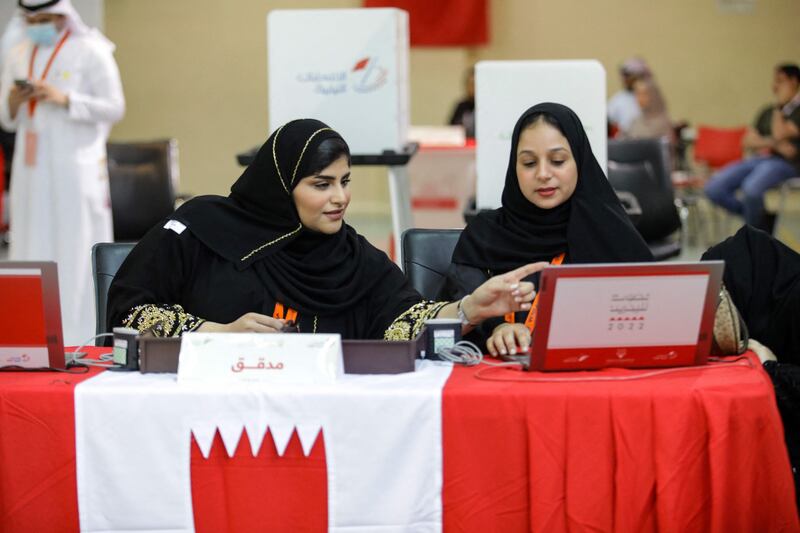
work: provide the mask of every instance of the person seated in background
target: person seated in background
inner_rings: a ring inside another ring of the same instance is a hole
[[[709,200],[732,213],[742,216],[747,224],[771,233],[774,225],[774,216],[765,212],[764,195],[767,190],[800,173],[800,67],[794,64],[784,64],[776,67],[772,87],[776,100],[759,113],[752,128],[748,129],[743,141],[744,148],[756,153],[753,157],[730,164],[712,176],[705,186],[705,192]],[[736,196],[740,189],[742,194],[741,199]]]
[[[611,128],[616,131],[627,131],[633,122],[641,113],[633,88],[634,82],[638,79],[647,79],[652,76],[649,68],[643,59],[636,57],[631,57],[620,66],[620,73],[622,80],[623,88],[614,94],[608,102],[607,117]]]
[[[514,126],[511,149],[502,196],[502,207],[496,210],[480,213],[464,230],[456,246],[441,295],[445,299],[459,299],[496,275],[513,271],[523,265],[534,262],[581,263],[651,261],[653,257],[647,245],[630,221],[595,157],[581,121],[572,110],[561,104],[541,103],[525,111]],[[504,319],[488,320],[469,336],[482,346],[484,342],[492,355],[512,354],[528,349],[535,324],[527,310],[507,315]]]
[[[621,137],[633,139],[648,138],[658,138],[667,137],[672,145],[674,144],[674,135],[673,126],[664,100],[660,90],[654,81],[649,78],[636,79],[633,85],[633,91],[641,112],[631,123],[627,129],[621,131]]]
[[[142,332],[152,329],[157,336],[178,336],[187,331],[272,333],[291,326],[296,331],[311,333],[340,333],[345,339],[378,338],[397,340],[414,338],[428,318],[461,318],[464,331],[490,317],[529,308],[533,295],[533,284],[519,281],[547,265],[529,265],[493,278],[475,288],[469,297],[454,303],[423,301],[394,263],[343,221],[350,201],[350,150],[340,135],[318,120],[304,119],[287,123],[272,134],[257,154],[254,161],[233,185],[229,197],[203,196],[190,200],[145,235],[122,264],[111,285],[108,298],[108,328],[127,326]]]
[[[467,138],[475,138],[475,77],[474,66],[468,70],[465,79],[465,88],[466,96],[460,101],[456,105],[451,115],[449,125],[460,125],[464,127]]]

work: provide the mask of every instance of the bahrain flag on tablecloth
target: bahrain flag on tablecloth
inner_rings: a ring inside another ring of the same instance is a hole
[[[392,7],[402,9],[409,13],[410,41],[411,46],[463,46],[486,45],[489,40],[488,22],[489,0],[364,0],[364,7],[373,8],[381,8]]]
[[[342,376],[333,384],[271,384],[267,387],[243,383],[234,385],[178,384],[175,375],[104,372],[75,386],[75,441],[77,496],[81,531],[99,533],[115,531],[163,533],[188,533],[196,531],[194,501],[202,501],[211,484],[218,488],[243,483],[259,491],[259,478],[231,473],[241,479],[230,483],[200,474],[204,458],[218,462],[223,454],[240,464],[268,469],[267,458],[284,456],[293,441],[299,441],[304,456],[315,456],[318,465],[322,448],[325,456],[328,531],[335,533],[379,531],[386,533],[442,531],[442,471],[441,392],[453,368],[448,364],[421,360],[413,374]],[[232,523],[217,512],[210,518],[201,513],[203,523],[222,516],[216,524]],[[319,503],[321,477],[316,477],[315,501]]]

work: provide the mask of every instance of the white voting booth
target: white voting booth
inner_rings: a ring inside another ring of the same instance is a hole
[[[498,208],[501,204],[501,198],[510,151],[510,142],[514,126],[520,115],[531,106],[544,102],[554,102],[566,105],[573,109],[582,121],[594,153],[602,168],[607,167],[606,82],[605,70],[599,62],[592,60],[559,60],[555,61],[481,61],[476,66],[476,149],[477,183],[476,196],[478,208]]]
[[[399,9],[312,9],[308,10],[274,10],[267,15],[267,34],[270,132],[291,119],[314,118],[323,121],[343,135],[354,155],[353,164],[388,165],[394,237],[398,240],[403,230],[411,226],[410,196],[405,164],[409,157],[391,157],[384,152],[402,156],[407,142],[409,118],[408,33],[408,14]]]

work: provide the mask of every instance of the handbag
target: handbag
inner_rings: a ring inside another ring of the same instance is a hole
[[[749,336],[747,327],[724,284],[720,291],[718,304],[716,310],[713,331],[713,337],[711,355],[738,355],[747,350]]]

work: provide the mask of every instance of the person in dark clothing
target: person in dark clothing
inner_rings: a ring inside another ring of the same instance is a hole
[[[468,71],[465,81],[466,96],[460,101],[456,105],[451,115],[449,125],[460,125],[464,127],[467,138],[475,138],[475,78],[474,67]]]
[[[764,367],[775,385],[777,403],[783,421],[786,441],[794,474],[798,497],[800,499],[800,477],[797,472],[800,467],[800,255],[767,233],[744,225],[735,235],[712,247],[702,255],[702,260],[724,260],[726,264],[723,280],[749,331],[750,337],[758,341],[774,353],[776,360],[765,360]]]
[[[633,226],[595,158],[581,121],[571,109],[560,104],[544,103],[528,109],[518,120],[513,132],[501,208],[479,214],[464,230],[456,247],[441,295],[444,299],[456,299],[468,293],[492,276],[510,271],[529,262],[580,263],[651,261],[653,257],[645,242]],[[527,350],[533,328],[525,312],[503,319],[487,321],[471,334],[472,339],[481,345],[486,341],[489,352],[495,355]]]
[[[147,233],[122,264],[108,292],[108,327],[125,326],[163,336],[178,336],[187,331],[278,332],[290,323],[302,332],[339,333],[345,338],[381,338],[397,340],[414,338],[429,317],[461,318],[465,332],[486,318],[530,307],[534,286],[519,279],[541,269],[545,265],[529,265],[484,283],[468,297],[454,303],[423,301],[395,264],[343,221],[350,198],[350,152],[340,135],[316,119],[290,121],[271,135],[252,163],[232,186],[229,197],[203,196],[192,199]]]

